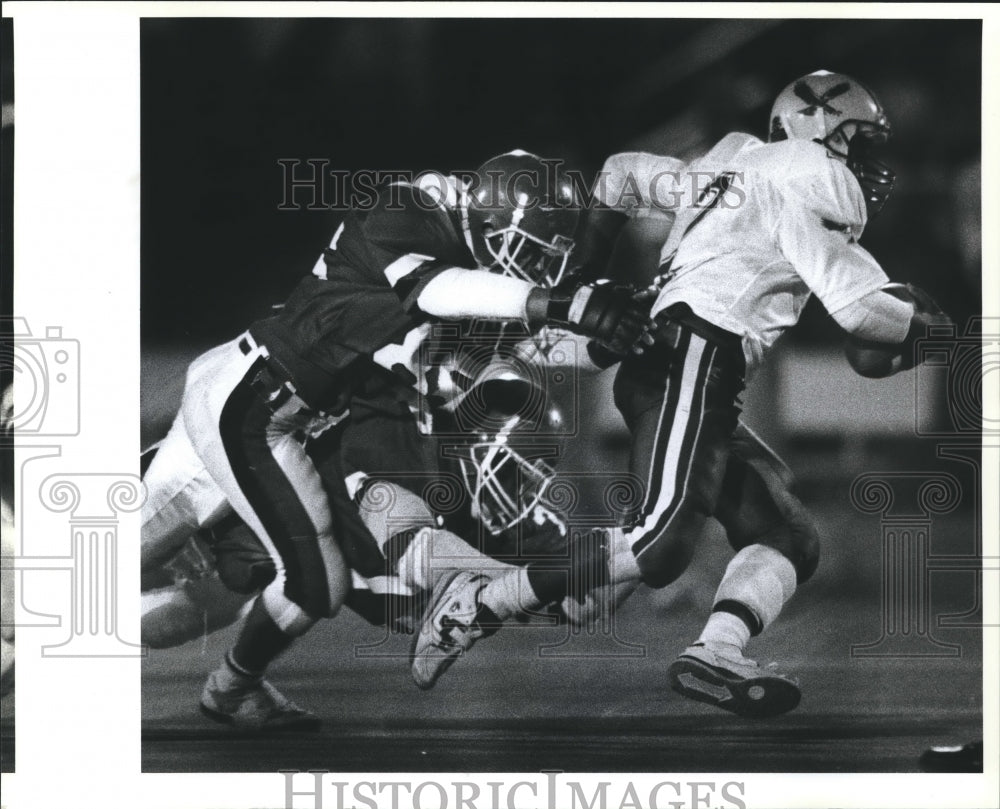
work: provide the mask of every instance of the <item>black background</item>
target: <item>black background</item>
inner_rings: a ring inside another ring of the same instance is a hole
[[[783,85],[819,67],[851,74],[879,93],[896,130],[889,157],[899,174],[895,195],[863,240],[894,279],[922,283],[960,320],[981,309],[979,252],[980,21],[884,20],[419,19],[144,19],[142,25],[142,333],[145,344],[201,344],[228,339],[286,294],[299,276],[308,271],[340,219],[336,211],[279,211],[284,191],[280,159],[325,159],[336,170],[471,170],[492,155],[517,147],[560,158],[591,175],[615,151],[637,148],[691,158],[733,129],[764,136],[771,102]],[[812,312],[796,339],[832,339],[830,324]]]

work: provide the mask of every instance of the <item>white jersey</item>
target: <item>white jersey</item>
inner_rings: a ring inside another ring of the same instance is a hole
[[[752,367],[785,330],[796,323],[809,296],[814,293],[831,314],[883,286],[889,280],[875,259],[857,243],[866,223],[866,209],[859,183],[843,163],[829,157],[823,145],[794,139],[768,144],[747,134],[727,134],[707,155],[687,165],[672,158],[639,153],[616,154],[605,163],[606,181],[598,196],[603,203],[636,217],[647,207],[675,214],[675,222],[661,254],[662,289],[652,309],[654,315],[673,304],[684,302],[701,318],[742,337],[748,366]]]

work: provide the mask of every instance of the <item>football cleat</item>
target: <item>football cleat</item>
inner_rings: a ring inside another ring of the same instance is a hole
[[[411,649],[411,673],[416,685],[422,689],[430,689],[447,669],[480,638],[495,633],[497,626],[485,626],[480,622],[481,608],[478,595],[491,579],[487,575],[467,571],[455,571],[442,577],[435,587],[419,630],[416,634]]]
[[[319,729],[321,722],[317,716],[290,701],[264,679],[237,682],[226,686],[218,671],[210,675],[203,692],[200,705],[201,712],[212,720],[244,730],[271,731],[314,731]]]
[[[715,646],[709,647],[701,643],[696,643],[685,650],[669,667],[668,676],[671,687],[683,696],[719,707],[745,717],[762,718],[776,716],[792,710],[799,704],[801,693],[796,683],[789,678],[760,668],[756,662],[746,659],[736,647]]]

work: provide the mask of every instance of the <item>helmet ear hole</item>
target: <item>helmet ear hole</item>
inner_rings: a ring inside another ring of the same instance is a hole
[[[771,123],[771,127],[769,135],[769,142],[780,142],[788,139],[788,135],[778,117],[773,117]]]

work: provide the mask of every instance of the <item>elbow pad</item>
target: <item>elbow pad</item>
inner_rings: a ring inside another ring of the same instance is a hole
[[[915,307],[910,301],[903,300],[883,288],[869,294],[833,313],[834,318],[842,328],[856,338],[876,343],[899,344],[905,339]]]

